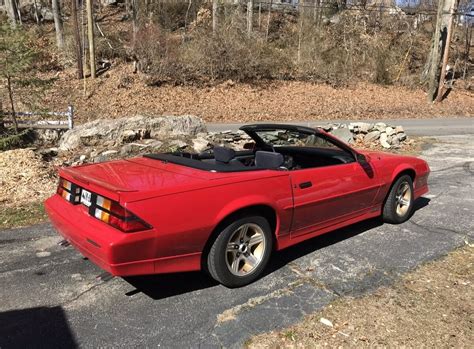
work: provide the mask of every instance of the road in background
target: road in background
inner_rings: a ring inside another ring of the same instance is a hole
[[[396,126],[401,125],[403,126],[407,134],[413,136],[431,136],[454,135],[461,135],[474,134],[474,117],[472,118],[450,118],[428,119],[401,119],[379,120],[322,120],[299,122],[297,121],[285,122],[285,124],[292,124],[304,126],[313,127],[324,125],[328,123],[340,123],[363,122],[373,123],[380,122]],[[243,124],[237,123],[208,123],[207,126],[209,131],[214,132],[229,130],[236,130]]]

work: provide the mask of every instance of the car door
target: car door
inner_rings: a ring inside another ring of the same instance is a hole
[[[349,163],[290,171],[290,176],[292,183],[294,202],[294,210],[291,231],[292,237],[306,234],[325,227],[363,214],[372,209],[375,197],[380,187],[380,183],[369,162],[361,163],[354,161]]]

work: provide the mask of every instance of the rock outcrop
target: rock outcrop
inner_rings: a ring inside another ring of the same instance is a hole
[[[138,115],[133,117],[126,117],[118,119],[100,119],[80,125],[75,128],[64,133],[59,142],[59,149],[62,151],[69,151],[74,150],[80,147],[86,147],[102,145],[107,145],[114,147],[124,144],[146,139],[166,139],[175,137],[180,135],[193,136],[201,132],[205,132],[206,128],[201,118],[192,115],[176,116],[158,116],[160,117]]]

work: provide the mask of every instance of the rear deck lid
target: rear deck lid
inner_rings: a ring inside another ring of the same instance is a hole
[[[181,166],[171,164],[167,164],[152,160],[143,158],[136,158],[134,159],[113,161],[95,164],[91,164],[80,166],[62,169],[60,175],[69,179],[81,186],[87,188],[91,186],[104,188],[106,190],[112,192],[125,192],[154,191],[193,185],[200,183],[206,182],[206,173],[202,171],[198,171]],[[199,177],[199,172],[203,173]]]

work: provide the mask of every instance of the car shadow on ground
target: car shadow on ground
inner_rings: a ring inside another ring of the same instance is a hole
[[[59,306],[53,307],[40,307],[0,312],[0,348],[78,348],[76,340],[71,330],[64,310]]]
[[[155,300],[162,299],[216,286],[218,283],[203,272],[189,272],[183,273],[138,276],[132,277],[126,277],[123,279],[136,288],[125,295],[130,296],[138,293],[142,293]],[[380,218],[374,218],[351,225],[316,237],[281,251],[274,253],[262,277],[270,274],[283,267],[292,261],[326,247],[351,238],[367,231],[383,225],[383,223]],[[414,213],[429,204],[429,199],[422,197],[415,202]]]

